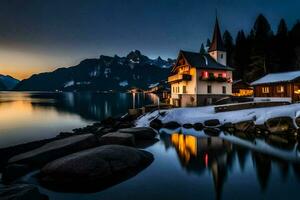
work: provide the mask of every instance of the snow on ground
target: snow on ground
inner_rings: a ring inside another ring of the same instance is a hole
[[[141,117],[136,121],[136,126],[141,127],[148,126],[152,120],[156,118],[160,119],[164,124],[171,121],[175,121],[181,124],[191,123],[191,124],[200,122],[202,123],[207,120],[212,119],[218,119],[223,124],[227,122],[235,123],[248,120],[254,120],[256,124],[263,124],[267,120],[271,118],[277,117],[286,116],[294,118],[300,115],[300,104],[291,104],[289,105],[270,107],[251,109],[247,109],[235,111],[222,112],[216,113],[214,111],[214,106],[199,107],[185,108],[177,108],[166,110],[162,110],[159,112],[166,112],[163,116],[159,115],[158,110],[151,113],[147,113]]]
[[[70,80],[72,81],[69,81],[64,84],[64,88],[68,87],[73,86],[75,82],[73,81],[75,80]]]
[[[128,86],[128,81],[126,80],[119,83],[119,85],[123,87]]]

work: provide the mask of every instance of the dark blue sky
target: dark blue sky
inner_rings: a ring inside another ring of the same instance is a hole
[[[138,49],[150,57],[162,56],[175,58],[179,49],[198,51],[202,42],[211,37],[215,18],[215,9],[217,8],[222,31],[228,30],[235,36],[238,30],[243,29],[248,32],[252,26],[257,15],[262,12],[268,19],[275,31],[280,18],[285,18],[290,28],[299,18],[300,1],[296,0],[193,0],[96,0],[0,0],[0,73],[9,73],[21,78],[26,77],[33,73],[52,70],[57,67],[75,64],[84,58],[97,57],[101,54],[112,55],[117,54],[122,56],[134,49]]]

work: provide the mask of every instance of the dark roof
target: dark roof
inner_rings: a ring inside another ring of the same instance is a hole
[[[202,69],[211,69],[230,70],[234,70],[233,68],[226,66],[223,65],[219,63],[207,53],[204,54],[192,52],[186,51],[181,50],[180,52],[191,66]]]
[[[215,26],[214,28],[214,32],[213,34],[211,46],[209,47],[208,52],[220,50],[218,51],[225,51],[225,49],[222,38],[220,29],[219,25],[218,18],[216,18]]]

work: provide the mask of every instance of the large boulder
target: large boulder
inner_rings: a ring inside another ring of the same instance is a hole
[[[238,131],[242,131],[242,132],[246,131],[248,132],[254,129],[255,127],[255,125],[253,120],[248,120],[244,121],[238,122],[234,124],[234,128]]]
[[[150,127],[157,130],[163,127],[162,121],[156,118],[157,119],[153,119],[150,123]]]
[[[124,133],[128,133],[134,135],[135,138],[138,139],[151,139],[155,138],[156,134],[157,136],[156,130],[155,132],[152,128],[144,127],[134,127],[136,128],[132,128],[120,129],[119,132]]]
[[[106,134],[99,138],[99,141],[100,145],[117,144],[121,145],[134,146],[135,144],[135,139],[134,135],[127,133],[114,132]]]
[[[217,127],[221,126],[221,124],[219,120],[217,119],[212,119],[204,121],[204,126],[207,127]]]
[[[148,166],[154,159],[151,153],[141,150],[135,148],[117,145],[105,145],[69,155],[56,160],[48,164],[42,168],[38,176],[41,183],[42,184],[47,187],[55,190],[66,191],[87,192],[98,191],[124,180],[137,174],[141,170]]]
[[[16,163],[26,164],[30,166],[41,166],[53,160],[66,155],[83,150],[97,146],[99,144],[98,141],[97,137],[92,134],[83,134],[85,135],[80,135],[54,141],[44,145],[39,148],[20,154],[10,158],[8,162],[9,164]]]
[[[173,121],[169,121],[171,122],[168,122],[164,124],[163,123],[163,128],[171,129],[175,129],[181,127],[181,125],[177,122]]]
[[[48,197],[45,195],[41,194],[37,188],[35,186],[27,184],[17,184],[13,185],[9,185],[3,186],[5,185],[0,185],[0,199],[3,200],[48,200]]]
[[[193,127],[193,125],[189,123],[185,124],[183,124],[182,127],[188,129],[194,128]]]
[[[271,118],[266,121],[265,124],[265,125],[270,132],[270,133],[274,134],[285,133],[285,134],[292,133],[296,132],[296,129],[294,125],[293,120],[291,117],[274,117],[276,118]]]
[[[198,122],[198,123],[193,124],[194,129],[198,131],[204,130],[203,129],[204,127],[202,123]]]

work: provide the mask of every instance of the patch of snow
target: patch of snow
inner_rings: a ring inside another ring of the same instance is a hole
[[[233,111],[215,113],[214,106],[199,107],[187,108],[177,108],[166,110],[160,110],[167,113],[163,116],[159,115],[158,110],[151,113],[148,113],[141,117],[136,121],[136,126],[140,127],[145,126],[147,127],[153,119],[158,118],[164,123],[172,121],[176,121],[180,124],[192,123],[202,123],[207,120],[212,119],[217,119],[223,124],[228,122],[235,123],[243,121],[254,120],[255,124],[260,125],[266,121],[271,118],[280,117],[289,117],[294,118],[298,115],[300,115],[300,104],[291,104],[289,105],[260,108],[248,109]]]
[[[137,61],[132,60],[134,59],[130,59],[130,62],[133,63],[137,64],[141,62],[140,61],[138,57],[137,60]]]
[[[268,83],[285,82],[291,81],[299,77],[300,77],[300,71],[292,71],[292,72],[274,73],[267,74],[267,75],[251,83],[251,85],[255,85]]]
[[[72,81],[69,81],[64,84],[64,88],[68,87],[73,86],[75,82],[73,81],[75,80],[70,80]]]
[[[126,80],[119,83],[119,85],[123,87],[128,86],[128,81]]]
[[[150,88],[151,88],[155,87],[159,85],[158,81],[157,83],[153,83],[148,86]]]
[[[92,82],[88,81],[85,81],[81,82],[76,82],[76,85],[88,85]]]
[[[254,97],[254,101],[257,102],[281,102],[286,101],[284,102],[289,102],[291,103],[292,101],[290,97]]]

